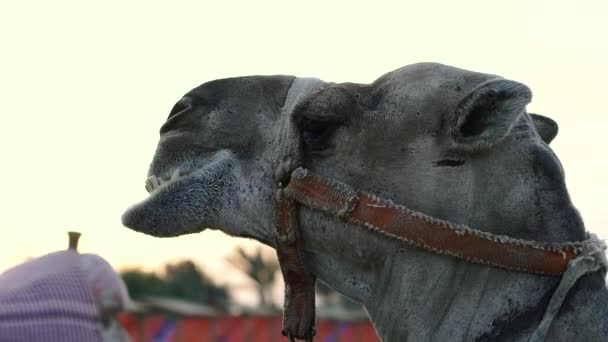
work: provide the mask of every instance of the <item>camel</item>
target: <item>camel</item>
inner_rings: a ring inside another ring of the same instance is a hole
[[[582,241],[588,238],[582,219],[571,202],[564,180],[564,169],[548,144],[556,137],[558,126],[552,119],[525,111],[533,95],[526,85],[494,75],[470,71],[435,63],[418,63],[389,72],[370,84],[332,83],[313,78],[286,76],[251,76],[214,80],[196,87],[179,100],[160,129],[160,140],[150,167],[146,187],[151,196],[128,209],[122,217],[123,226],[156,237],[172,237],[216,228],[234,237],[248,237],[276,248],[273,227],[275,190],[291,171],[300,167],[432,217],[497,235],[551,244]],[[429,251],[303,205],[297,210],[304,265],[309,272],[349,298],[363,304],[382,341],[608,341],[608,292],[605,285],[603,264],[577,277],[564,295],[543,338],[534,337],[560,282],[560,277],[535,274],[485,265]]]

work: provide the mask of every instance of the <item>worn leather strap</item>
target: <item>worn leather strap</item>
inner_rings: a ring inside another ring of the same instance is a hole
[[[301,136],[293,117],[294,109],[313,93],[325,87],[326,83],[318,79],[310,78],[295,78],[287,94],[278,120],[273,144],[272,163],[273,178],[277,185],[274,202],[275,206],[274,223],[276,250],[285,283],[285,292],[283,320],[283,335],[288,336],[291,341],[297,338],[311,341],[314,334],[315,314],[315,277],[304,268],[302,249],[296,213],[296,203],[283,195],[283,186],[287,184],[291,172],[302,162],[303,152]]]
[[[368,193],[356,190],[346,184],[315,175],[299,167],[292,173],[290,181],[285,190],[285,194],[299,203],[314,209],[330,213],[348,222],[364,226],[381,234],[436,253],[453,256],[471,262],[516,271],[555,276],[564,273],[569,264],[590,241],[550,244],[512,238],[480,231],[427,216]]]
[[[311,342],[315,332],[315,286],[316,278],[306,270],[303,260],[303,255],[299,228],[296,213],[296,203],[292,198],[284,196],[284,189],[279,187],[275,195],[275,214],[274,221],[276,250],[285,285],[283,324],[283,334],[292,342],[296,338]]]

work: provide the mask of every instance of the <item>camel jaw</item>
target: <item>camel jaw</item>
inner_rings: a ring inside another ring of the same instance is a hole
[[[203,167],[193,169],[189,169],[182,166],[173,168],[168,172],[163,172],[164,176],[151,175],[146,181],[146,189],[149,193],[148,197],[127,209],[121,218],[123,225],[138,232],[157,237],[173,237],[181,235],[201,232],[207,227],[213,227],[220,219],[223,204],[231,193],[230,189],[235,181],[233,170],[235,165],[234,159],[230,154],[222,153],[206,161]]]

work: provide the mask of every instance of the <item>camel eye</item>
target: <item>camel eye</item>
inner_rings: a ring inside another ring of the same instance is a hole
[[[312,120],[305,117],[300,123],[300,127],[303,140],[309,149],[313,151],[322,151],[329,147],[329,141],[333,132],[336,130],[339,125],[337,122],[322,120]]]
[[[462,165],[465,164],[465,161],[460,159],[442,159],[444,160],[440,160],[433,163],[434,166],[443,167],[457,167]]]
[[[304,128],[303,132],[303,136],[304,140],[308,143],[314,143],[321,139],[321,138],[326,132],[326,131],[330,128],[321,123],[311,123]]]

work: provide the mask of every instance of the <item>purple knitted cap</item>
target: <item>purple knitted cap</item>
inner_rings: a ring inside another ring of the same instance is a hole
[[[12,268],[0,275],[0,342],[27,342],[31,341],[66,342],[101,341],[101,327],[99,313],[78,253],[71,250],[48,254]]]

